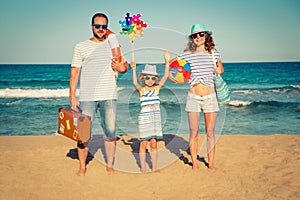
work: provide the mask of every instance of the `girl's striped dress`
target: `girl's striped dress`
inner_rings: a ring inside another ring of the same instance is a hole
[[[138,119],[140,138],[140,140],[148,140],[152,138],[154,138],[161,139],[162,137],[161,116],[160,109],[160,100],[158,95],[159,95],[157,90],[152,90],[145,92],[144,88],[144,93],[142,97],[140,97],[141,106],[141,110]]]

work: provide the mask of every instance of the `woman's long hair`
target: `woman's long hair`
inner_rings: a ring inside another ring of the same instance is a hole
[[[214,49],[215,46],[214,41],[212,35],[212,34],[205,33],[205,41],[204,46],[205,44],[205,50],[209,52],[210,54],[211,52],[211,50]],[[189,35],[189,39],[186,49],[183,51],[188,51],[192,52],[192,53],[196,51],[197,47],[197,46],[194,42],[193,38],[190,36]]]

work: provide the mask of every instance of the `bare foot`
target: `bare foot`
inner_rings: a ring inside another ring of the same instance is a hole
[[[106,170],[109,175],[116,174],[116,171],[112,168],[114,167],[110,167],[106,166]]]
[[[144,174],[148,172],[147,171],[146,169],[140,169],[140,172]]]
[[[77,173],[76,172],[77,176],[84,176],[86,172],[86,168],[82,169],[79,169]]]
[[[215,169],[214,165],[209,165],[208,168],[209,169],[214,172],[215,170],[216,172],[216,167]]]
[[[197,165],[193,165],[192,168],[193,171],[195,171],[199,170],[199,166]]]
[[[154,170],[151,171],[155,173],[160,173],[160,170],[158,169]]]

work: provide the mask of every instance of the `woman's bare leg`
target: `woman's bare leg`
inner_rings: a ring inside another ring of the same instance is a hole
[[[215,170],[214,164],[215,150],[215,136],[214,132],[216,123],[217,113],[218,112],[214,112],[212,113],[206,113],[204,114],[206,129],[207,143],[208,161],[208,165],[209,169],[214,170]]]
[[[193,170],[195,170],[199,169],[197,158],[198,150],[198,133],[200,118],[200,113],[198,112],[188,112],[188,116],[189,122],[190,132],[189,145],[192,162],[193,166],[192,167]]]

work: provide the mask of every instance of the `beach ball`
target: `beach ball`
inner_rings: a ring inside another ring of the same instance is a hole
[[[191,71],[189,63],[183,60],[174,60],[174,61],[170,63],[170,71],[173,72],[173,78],[177,80],[177,83],[182,84],[188,82],[189,79],[191,75]]]

